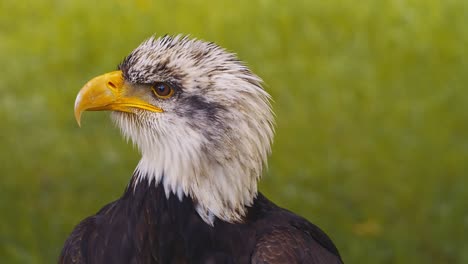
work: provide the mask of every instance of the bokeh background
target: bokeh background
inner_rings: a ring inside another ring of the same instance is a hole
[[[384,0],[231,1],[73,1],[16,1],[0,0],[0,263],[54,263],[68,234],[79,221],[121,195],[139,158],[137,151],[123,140],[108,118],[108,113],[85,114],[83,127],[79,129],[72,114],[75,95],[87,80],[99,74],[115,69],[120,60],[142,41],[152,35],[184,33],[217,43],[234,52],[265,80],[267,90],[272,94],[277,118],[277,133],[269,168],[259,188],[275,202],[304,216],[321,227],[333,238],[346,263],[468,263],[468,0]]]

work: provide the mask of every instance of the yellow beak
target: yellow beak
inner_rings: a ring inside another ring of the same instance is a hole
[[[74,111],[76,120],[79,126],[80,124],[82,111],[97,111],[108,110],[132,113],[134,108],[142,109],[154,112],[164,112],[161,108],[152,105],[132,95],[131,86],[126,84],[121,71],[113,71],[94,78],[87,83],[85,85],[79,92],[75,101]]]

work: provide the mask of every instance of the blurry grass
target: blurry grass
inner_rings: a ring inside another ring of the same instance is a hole
[[[334,239],[347,263],[468,263],[468,253],[468,133],[468,2],[462,0],[316,1],[163,1],[33,1],[27,2],[0,0],[0,56],[2,63],[0,74],[0,165],[2,176],[0,182],[0,258],[2,263],[54,263],[64,241],[75,224],[121,194],[138,160],[138,154],[122,140],[104,112],[85,116],[83,129],[77,129],[72,112],[74,98],[78,90],[89,78],[115,68],[119,61],[143,40],[153,34],[184,33],[215,42],[239,54],[266,82],[268,91],[274,96],[277,116],[277,134],[269,171],[260,188],[274,201],[303,215],[326,230]]]

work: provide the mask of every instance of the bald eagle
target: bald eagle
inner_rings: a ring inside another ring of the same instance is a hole
[[[257,183],[265,167],[274,132],[270,96],[261,86],[262,80],[250,71],[235,55],[215,44],[180,36],[152,37],[142,43],[118,65],[118,70],[97,77],[89,81],[78,93],[74,108],[76,120],[80,124],[82,111],[111,110],[113,120],[124,136],[134,142],[141,153],[141,158],[122,197],[106,206],[77,225],[66,241],[58,263],[271,263],[343,263],[337,249],[323,231],[303,218],[275,205],[258,191]]]

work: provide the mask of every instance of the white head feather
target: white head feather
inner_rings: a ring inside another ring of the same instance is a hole
[[[167,196],[171,193],[177,194],[180,200],[184,196],[191,197],[196,204],[197,211],[206,223],[213,224],[214,216],[228,222],[241,222],[246,212],[246,207],[251,205],[257,194],[257,183],[266,164],[274,132],[273,127],[273,115],[270,104],[270,96],[261,86],[261,79],[255,75],[231,53],[214,44],[179,36],[174,37],[167,36],[157,39],[151,38],[144,42],[131,53],[119,67],[123,72],[125,81],[134,85],[149,84],[160,82],[170,83],[177,91],[172,98],[164,100],[154,100],[154,104],[163,109],[164,113],[155,113],[137,109],[133,114],[118,112],[113,112],[113,118],[126,137],[131,139],[141,151],[142,157],[136,169],[139,179],[146,178],[158,184],[163,184]]]

